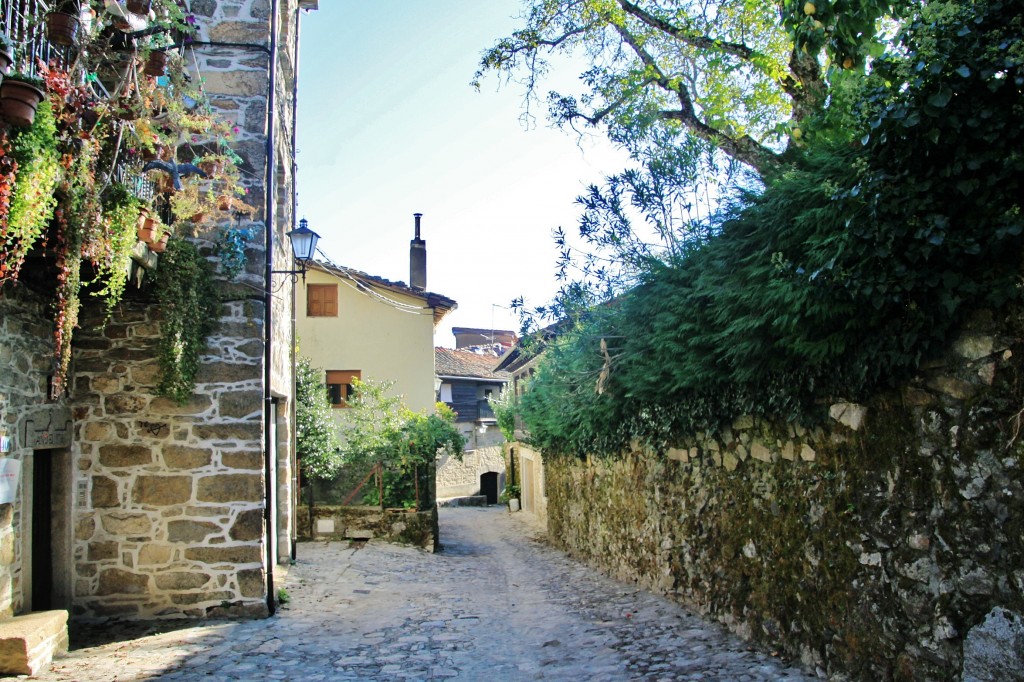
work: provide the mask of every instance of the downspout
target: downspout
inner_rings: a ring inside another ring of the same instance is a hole
[[[274,250],[276,169],[275,148],[276,95],[278,56],[279,10],[280,0],[271,0],[271,13],[269,60],[269,89],[267,107],[266,167],[265,180],[265,279],[266,285],[264,323],[265,346],[264,355],[264,460],[265,495],[264,507],[266,558],[266,600],[269,616],[276,613],[276,604],[273,573],[276,562],[272,540],[275,509],[271,509],[273,475],[271,457],[275,444],[271,443],[272,396],[271,391],[272,367],[272,274]]]
[[[297,194],[294,189],[297,184],[297,161],[296,157],[297,145],[298,84],[300,51],[300,36],[302,8],[297,6],[295,14],[295,42],[292,69],[293,79],[292,97],[291,172],[293,186],[292,197],[292,230],[297,228],[298,207]],[[299,475],[297,449],[296,410],[296,401],[297,391],[294,382],[297,378],[293,370],[292,400],[290,402],[289,418],[291,427],[291,463],[292,481],[289,488],[292,498],[289,506],[292,516],[290,524],[290,557],[293,562],[297,557],[297,530],[296,526],[299,497]],[[291,308],[291,367],[296,368],[296,320],[297,316],[296,305],[297,298],[296,294],[297,288],[293,282]]]

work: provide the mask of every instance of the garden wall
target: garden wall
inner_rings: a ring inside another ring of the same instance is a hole
[[[312,511],[313,524],[310,523],[310,510],[307,505],[297,509],[297,524],[300,540],[329,540],[334,541],[379,539],[400,544],[410,544],[432,552],[439,550],[438,515],[436,507],[420,512],[401,509],[388,509],[382,510],[378,507],[364,506],[315,506]]]
[[[822,673],[859,679],[937,680],[944,679],[1019,679],[1024,666],[1024,474],[1021,367],[1024,356],[1019,316],[998,321],[979,313],[946,356],[931,363],[900,391],[878,396],[864,404],[834,403],[820,425],[808,427],[740,417],[717,433],[700,433],[663,454],[635,450],[615,460],[545,458],[550,538],[566,550],[617,577],[634,581],[692,606],[748,638],[779,649]]]

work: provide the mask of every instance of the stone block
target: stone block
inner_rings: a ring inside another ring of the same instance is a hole
[[[84,425],[82,436],[85,440],[94,442],[103,441],[111,437],[113,430],[110,424],[94,421]]]
[[[175,445],[165,445],[162,450],[163,458],[164,462],[168,468],[177,469],[197,469],[210,465],[212,461],[212,454],[210,450],[206,449]]]
[[[119,507],[121,503],[118,492],[118,486],[116,480],[103,476],[94,476],[92,481],[91,500],[93,508],[106,508]]]
[[[806,443],[802,444],[799,456],[801,460],[809,462],[811,461],[815,461],[816,455],[816,451]]]
[[[830,406],[829,411],[830,417],[854,431],[858,431],[862,426],[867,414],[867,407],[853,403],[837,403]]]
[[[205,440],[235,443],[239,441],[259,442],[262,435],[262,424],[257,422],[250,423],[219,424],[205,425],[196,425],[193,430],[194,435],[198,438]]]
[[[116,512],[104,514],[101,520],[101,525],[106,532],[112,535],[129,537],[136,536],[150,536],[152,531],[152,521],[148,515],[137,513]]]
[[[8,620],[0,621],[0,673],[15,675],[28,675],[33,676],[43,671],[49,664],[55,655],[65,654],[68,648],[67,611],[55,610],[36,612],[15,617]]]
[[[141,365],[132,367],[130,371],[130,380],[132,385],[136,386],[149,387],[156,386],[159,380],[160,370],[158,363],[148,363]]]
[[[221,456],[221,460],[224,466],[235,469],[258,470],[262,470],[263,466],[263,453],[257,449],[237,452],[223,452]]]
[[[253,509],[240,512],[230,530],[230,538],[236,541],[254,541],[262,538],[264,530],[264,517],[262,509]]]
[[[121,394],[107,396],[103,402],[106,415],[112,415],[133,414],[141,412],[146,408],[147,401],[144,397],[137,395],[128,395]]]
[[[222,532],[221,526],[210,522],[187,520],[177,520],[168,523],[168,540],[171,542],[178,542],[197,543],[205,541],[208,536],[214,534],[218,534]]]
[[[134,573],[116,568],[111,568],[100,571],[97,596],[124,595],[141,595],[149,592],[150,576]]]
[[[119,547],[117,542],[113,541],[98,541],[89,543],[88,548],[87,557],[89,561],[98,561],[111,559],[115,559],[118,555]]]
[[[151,464],[153,460],[153,454],[149,447],[141,445],[129,445],[114,444],[101,446],[99,450],[99,461],[102,466],[113,468],[130,467]]]
[[[772,453],[765,445],[759,442],[754,442],[750,448],[750,456],[754,459],[764,462],[772,462]]]
[[[0,537],[0,565],[9,566],[14,563],[16,557],[15,546],[15,537],[13,533],[6,533]]]
[[[261,546],[254,544],[243,545],[212,547],[193,547],[185,550],[185,559],[211,564],[223,563],[230,564],[257,564],[262,561]]]
[[[198,572],[188,572],[178,571],[157,574],[154,579],[157,587],[162,590],[185,590],[201,588],[210,582],[211,577],[209,574]]]
[[[160,506],[166,506],[185,503],[191,500],[192,493],[192,476],[138,476],[132,487],[132,502],[139,505]]]
[[[150,411],[155,414],[164,415],[199,415],[209,410],[213,404],[210,396],[202,394],[193,394],[185,404],[179,404],[173,400],[166,398],[156,398],[151,401],[150,406]]]
[[[731,452],[727,451],[722,454],[722,462],[725,469],[731,472],[736,470],[740,462],[737,456]]]
[[[259,380],[261,371],[259,365],[253,364],[228,363],[222,362],[211,362],[200,365],[196,379],[197,383],[203,384],[216,383],[234,384],[242,382]]]
[[[966,400],[973,396],[975,392],[975,387],[969,383],[952,377],[941,376],[933,379],[928,382],[929,388],[959,400]]]
[[[166,545],[154,543],[147,543],[139,550],[138,559],[138,566],[144,566],[165,565],[170,562],[172,555],[172,551],[170,547]]]
[[[738,431],[753,428],[754,424],[754,420],[752,415],[742,415],[734,420],[732,424],[732,430]]]
[[[1000,607],[996,607],[988,613],[983,622],[969,630],[963,644],[963,682],[998,682],[1006,680],[1021,680],[1024,669],[1024,619],[1018,614]]]
[[[204,593],[205,592],[194,593],[179,593],[170,595],[172,602],[176,604],[189,605],[205,602],[213,601],[218,602],[224,602],[236,596],[231,592],[223,591]]]
[[[262,411],[262,404],[263,396],[262,391],[249,390],[251,391],[226,391],[221,394],[218,401],[220,416],[228,418],[242,418],[254,415],[258,418]]]
[[[954,349],[957,354],[968,360],[977,360],[990,355],[994,352],[994,337],[987,335],[964,334],[957,339],[954,343]]]
[[[237,575],[240,593],[242,597],[253,598],[261,598],[266,596],[266,585],[264,575],[264,571],[260,568],[255,568],[238,571]]]
[[[214,41],[242,43],[265,44],[269,41],[268,26],[267,22],[239,21],[222,21],[210,27],[209,31],[210,39]]]
[[[264,491],[262,476],[257,474],[223,474],[203,477],[199,479],[197,497],[200,502],[213,502],[217,503],[236,502],[258,502],[262,500]]]

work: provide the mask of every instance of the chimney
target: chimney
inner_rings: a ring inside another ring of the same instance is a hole
[[[410,243],[410,274],[409,278],[410,286],[413,289],[422,291],[426,289],[426,241],[420,238],[420,224],[422,213],[415,213],[415,237]]]

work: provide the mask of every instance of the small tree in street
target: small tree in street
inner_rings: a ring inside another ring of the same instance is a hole
[[[319,480],[329,479],[337,474],[343,462],[337,425],[332,416],[332,409],[322,371],[312,367],[309,358],[299,358],[296,370],[296,448],[302,475],[308,479]]]

